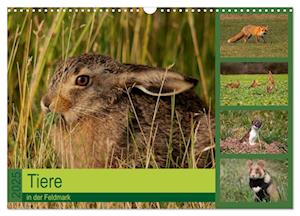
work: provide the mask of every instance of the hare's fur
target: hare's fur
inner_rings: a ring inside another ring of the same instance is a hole
[[[60,117],[51,131],[52,139],[62,167],[83,168],[108,167],[184,167],[191,166],[191,160],[194,166],[201,167],[212,167],[214,140],[214,122],[200,100],[191,89],[195,84],[194,80],[183,76],[175,72],[141,65],[122,64],[106,56],[91,54],[85,54],[80,56],[71,58],[59,64],[52,78],[47,93],[42,100],[42,106],[60,115]],[[75,78],[81,75],[86,75],[90,77],[90,83],[86,86],[75,86]]]

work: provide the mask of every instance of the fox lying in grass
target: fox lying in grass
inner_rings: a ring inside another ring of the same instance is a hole
[[[266,42],[264,38],[264,35],[266,35],[268,31],[268,26],[262,26],[250,25],[246,25],[248,26],[244,26],[241,31],[229,39],[228,40],[227,42],[229,43],[233,43],[238,41],[242,39],[244,40],[244,44],[245,43],[253,36],[255,36],[257,44],[259,42],[260,38],[262,39],[264,43]]]

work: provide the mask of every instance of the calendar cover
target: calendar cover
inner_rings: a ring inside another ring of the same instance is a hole
[[[7,75],[8,93],[7,97],[8,175],[8,209],[204,209],[227,208],[292,208],[293,187],[292,176],[293,160],[292,119],[293,40],[292,36],[293,8],[158,8],[151,10],[139,8],[24,8],[8,7],[7,12]]]

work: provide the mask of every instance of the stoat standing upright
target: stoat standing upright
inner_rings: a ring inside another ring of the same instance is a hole
[[[252,124],[250,129],[249,130],[243,137],[240,141],[240,143],[249,142],[250,145],[255,145],[257,140],[259,139],[259,129],[261,128],[262,124],[263,123],[259,120],[256,120],[252,121]]]

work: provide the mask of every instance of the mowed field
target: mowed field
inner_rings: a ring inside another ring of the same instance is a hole
[[[247,159],[222,159],[221,162],[220,187],[220,200],[223,202],[254,202],[254,195],[249,186],[248,171],[248,167],[246,164]],[[270,174],[272,176],[272,180],[276,185],[280,195],[280,202],[287,201],[288,197],[288,164],[287,160],[266,160],[266,169]]]
[[[221,75],[220,81],[221,79],[220,95],[221,105],[288,105],[288,74],[283,74],[273,75],[275,82],[275,87],[271,93],[267,93],[267,86],[268,84],[267,75],[258,74],[252,75],[246,74],[241,75]],[[240,87],[236,89],[234,88],[227,88],[226,84],[238,81],[240,81]],[[257,80],[260,85],[255,88],[249,88],[253,81],[253,80]]]
[[[288,15],[277,14],[275,15],[221,15],[221,22],[220,20],[221,28],[221,56],[224,57],[288,57]],[[227,40],[238,33],[245,25],[259,25],[268,26],[269,30],[268,34],[265,37],[266,43],[261,42],[257,43],[256,42],[254,37],[249,39],[248,43],[245,43],[241,40],[235,43],[227,43]]]

